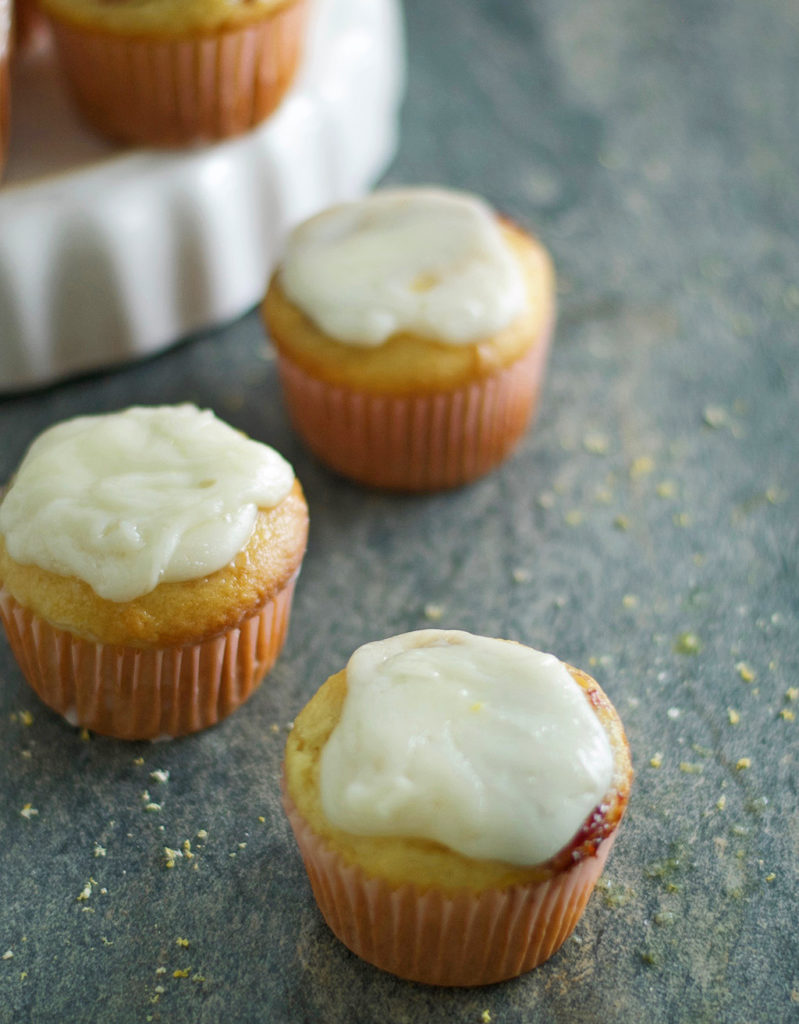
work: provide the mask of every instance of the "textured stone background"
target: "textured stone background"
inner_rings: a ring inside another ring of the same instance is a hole
[[[410,81],[400,151],[387,180],[451,184],[476,190],[544,237],[559,267],[561,316],[539,420],[513,459],[488,478],[458,493],[409,498],[366,493],[330,476],[308,456],[286,425],[269,350],[256,314],[142,365],[0,403],[0,479],[8,476],[34,434],[57,418],[139,402],[195,400],[284,452],[293,462],[310,498],[312,532],[286,653],[247,708],[213,731],[168,745],[124,744],[80,735],[43,707],[25,685],[4,643],[0,647],[0,1022],[410,1022],[479,1024],[486,1009],[496,1024],[611,1020],[734,1023],[799,1020],[797,751],[799,747],[799,678],[797,460],[799,266],[796,116],[799,9],[793,0],[507,0],[407,0]],[[278,802],[278,776],[286,725],[318,685],[363,641],[432,623],[522,639],[594,672],[625,719],[637,771],[634,798],[604,879],[573,937],[549,963],[518,981],[483,990],[435,991],[397,981],[356,960],[334,940],[317,914]],[[166,868],[163,850],[187,841],[194,855]]]

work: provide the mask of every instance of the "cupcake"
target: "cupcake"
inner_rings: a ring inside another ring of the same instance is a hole
[[[626,806],[632,778],[629,750],[619,717],[596,681],[552,657],[517,643],[455,631],[423,630],[368,644],[357,650],[344,670],[329,678],[298,716],[287,742],[284,770],[284,804],[322,914],[333,932],[358,956],[402,978],[435,985],[456,986],[484,985],[519,975],[551,957],[573,930],[604,866]]]
[[[294,587],[307,542],[307,505],[291,467],[276,451],[245,436],[207,412],[188,405],[134,408],[106,415],[78,417],[49,428],[32,444],[0,503],[0,614],[12,649],[27,680],[44,702],[78,726],[123,739],[149,739],[190,733],[218,722],[246,700],[278,657],[286,635]]]
[[[339,473],[361,483],[382,488],[417,491],[457,486],[488,472],[511,452],[527,427],[536,405],[554,320],[554,271],[544,247],[521,228],[499,217],[475,195],[426,188],[378,191],[363,201],[335,206],[299,226],[290,236],[282,264],[274,274],[262,310],[276,350],[287,409],[295,427],[318,458]]]
[[[274,110],[290,85],[298,65],[305,31],[307,0],[125,0],[109,4],[106,0],[42,0],[42,8],[50,19],[65,78],[79,110],[97,131],[115,140],[148,145],[180,145],[235,136],[257,125]]]

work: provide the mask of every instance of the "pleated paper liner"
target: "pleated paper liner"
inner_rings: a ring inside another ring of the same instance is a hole
[[[424,491],[455,487],[482,476],[507,458],[526,430],[535,411],[546,364],[551,331],[546,333],[518,361],[468,386],[437,393],[395,397],[355,391],[314,378],[279,351],[278,362],[286,406],[293,425],[316,456],[336,472],[362,484],[393,490]]]
[[[88,122],[102,134],[116,140],[138,144],[167,146],[222,139],[244,133],[261,122],[275,109],[290,86],[298,66],[305,34],[308,0],[293,0],[254,23],[203,34],[168,37],[124,35],[81,27],[53,18],[52,26],[62,68],[76,105]]]
[[[193,645],[152,649],[94,643],[53,626],[19,604],[4,588],[0,588],[0,615],[14,654],[27,681],[43,701],[74,724],[114,738],[134,740],[176,737],[214,725],[240,706],[252,694],[276,660],[286,639],[296,575],[276,597],[239,625],[221,635]]]
[[[407,980],[440,986],[475,986],[491,984],[515,977],[539,965],[555,953],[574,929],[602,871],[616,835],[615,831],[602,842],[593,856],[587,856],[544,881],[477,893],[462,891],[448,896],[436,891],[421,891],[409,883],[395,888],[378,878],[370,878],[359,868],[348,864],[311,829],[284,790],[284,806],[301,852],[317,904],[330,929],[354,953],[371,964]]]

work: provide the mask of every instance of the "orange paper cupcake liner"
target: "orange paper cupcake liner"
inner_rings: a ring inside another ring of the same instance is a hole
[[[52,27],[67,83],[79,110],[94,128],[113,139],[145,145],[176,145],[221,139],[243,133],[261,122],[275,109],[291,84],[299,63],[305,31],[308,0],[292,0],[260,21],[201,35],[170,38],[123,36],[53,20]]]
[[[439,986],[479,986],[510,979],[533,968],[553,955],[574,929],[600,875],[615,839],[615,831],[600,844],[594,856],[588,856],[545,881],[478,893],[462,891],[448,896],[436,891],[421,891],[409,883],[395,888],[378,878],[369,878],[359,867],[348,865],[309,826],[285,791],[283,803],[301,852],[317,904],[331,930],[355,954],[374,965],[404,979]]]
[[[88,641],[50,624],[19,604],[5,589],[0,589],[0,615],[14,654],[27,681],[43,701],[74,724],[114,738],[134,740],[177,737],[216,724],[247,700],[276,660],[286,639],[296,575],[274,599],[264,604],[258,612],[219,636],[191,645],[153,649],[104,644]]]
[[[456,487],[487,473],[509,455],[527,428],[536,408],[549,347],[549,330],[524,356],[511,365],[468,386],[446,392],[396,397],[359,392],[332,385],[311,376],[279,351],[278,362],[286,406],[293,425],[317,457],[335,471],[362,484],[394,490],[422,491]]]

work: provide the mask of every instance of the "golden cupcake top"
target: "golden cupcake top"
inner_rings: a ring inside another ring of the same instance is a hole
[[[213,31],[256,22],[291,4],[297,0],[41,0],[41,6],[45,11],[74,24],[113,32],[172,36],[206,30]]]
[[[228,566],[249,543],[260,509],[273,509],[291,493],[295,478],[291,467],[274,449],[250,439],[218,419],[211,411],[186,404],[178,406],[136,407],[106,415],[78,417],[53,426],[32,443],[0,505],[0,534],[6,555],[18,565],[38,567],[48,573],[84,581],[101,599],[126,603],[147,594],[161,584],[197,580]]]

